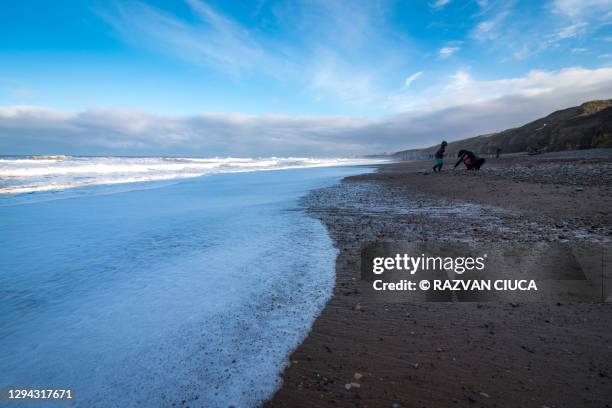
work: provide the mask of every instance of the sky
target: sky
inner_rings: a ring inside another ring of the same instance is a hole
[[[219,1],[215,0],[137,1],[7,0],[0,3],[0,154],[168,155],[179,156],[341,156],[398,151],[503,130],[588,100],[612,98],[612,0],[547,0],[543,1],[447,0],[412,1],[366,0]]]

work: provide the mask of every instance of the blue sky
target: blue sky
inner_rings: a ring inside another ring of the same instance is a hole
[[[282,154],[352,154],[426,145],[442,137],[452,139],[495,131],[589,99],[612,97],[612,0],[493,1],[489,0],[375,1],[264,1],[238,2],[193,0],[179,1],[43,1],[9,0],[0,5],[0,152],[33,153],[249,155]]]

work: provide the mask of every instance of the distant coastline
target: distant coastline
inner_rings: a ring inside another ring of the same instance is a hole
[[[522,126],[498,132],[450,142],[446,152],[453,156],[461,149],[471,150],[482,156],[496,156],[498,149],[503,154],[526,152],[535,152],[539,153],[569,150],[603,148],[612,148],[612,99],[586,102],[578,106],[557,111]],[[389,154],[374,155],[370,157],[390,157],[402,160],[427,159],[435,152],[438,146],[432,146],[425,148],[404,150]]]

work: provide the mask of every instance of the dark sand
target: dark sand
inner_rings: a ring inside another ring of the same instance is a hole
[[[431,174],[431,162],[409,162],[379,166],[378,172],[344,179],[341,185],[313,192],[305,201],[309,211],[326,225],[340,252],[336,264],[337,280],[333,297],[315,323],[310,334],[290,358],[290,365],[283,374],[283,385],[265,407],[494,407],[612,407],[612,304],[550,304],[460,303],[368,304],[359,292],[360,250],[363,244],[375,241],[412,240],[537,241],[596,242],[609,245],[612,241],[612,150],[534,156],[490,159],[481,172],[453,171],[448,164],[443,174]]]

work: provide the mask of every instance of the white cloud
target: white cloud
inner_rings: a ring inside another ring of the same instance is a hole
[[[266,50],[249,32],[236,23],[217,12],[205,3],[195,0],[186,2],[198,18],[196,22],[188,22],[141,2],[115,3],[114,11],[104,11],[99,14],[127,41],[136,46],[145,46],[153,50],[175,56],[193,64],[212,66],[236,76],[244,71],[251,70],[270,72],[283,69],[284,61]]]
[[[480,41],[491,40],[497,39],[500,35],[499,31],[504,20],[510,15],[509,11],[505,10],[505,11],[500,12],[493,17],[489,19],[482,21],[476,25],[471,34],[472,37]]]
[[[583,22],[572,24],[564,27],[556,33],[554,37],[558,40],[562,40],[575,37],[584,32],[588,25],[587,23]]]
[[[552,5],[553,10],[559,13],[561,13],[573,18],[577,18],[584,14],[596,12],[600,10],[609,10],[612,5],[612,0],[553,0]]]
[[[495,26],[495,22],[491,20],[487,20],[489,21],[484,21],[479,23],[476,27],[475,31],[475,35],[480,38],[485,36],[489,34]]]
[[[420,72],[422,71],[419,71],[407,77],[404,83],[404,87],[407,88],[424,73]]]
[[[444,8],[445,6],[451,2],[451,0],[437,0],[429,4],[432,9],[436,9],[436,10]]]
[[[581,45],[576,41],[599,30],[607,23],[602,14],[612,4],[612,0],[552,0],[544,6],[527,15],[524,9],[517,7],[513,1],[497,3],[491,10],[497,10],[495,14],[479,22],[472,30],[470,36],[480,42],[486,43],[487,50],[503,54],[502,61],[507,62],[512,59],[523,60],[548,50],[564,47],[568,51]]]
[[[8,154],[84,154],[242,156],[297,155],[301,156],[316,155],[320,156],[362,154],[431,145],[443,138],[454,140],[520,125],[559,109],[577,105],[587,100],[609,98],[612,93],[612,68],[589,69],[576,67],[555,71],[531,71],[526,76],[493,80],[478,80],[465,71],[458,71],[442,84],[417,93],[395,95],[389,102],[402,113],[376,120],[348,117],[289,116],[272,115],[258,116],[231,113],[184,116],[164,116],[138,112],[99,109],[80,112],[64,112],[32,106],[0,107],[0,150]]]
[[[331,94],[345,102],[358,104],[371,103],[378,98],[379,93],[376,85],[374,76],[371,72],[359,70],[347,65],[341,60],[332,55],[319,55],[317,63],[311,68],[310,87],[315,95],[321,94]]]
[[[558,31],[548,36],[547,45],[558,45],[559,42],[581,36],[597,31],[603,26],[611,23],[612,13],[612,0],[553,0],[551,6],[553,13],[562,16],[558,24]]]
[[[344,151],[359,150],[355,140],[341,136],[357,126],[362,126],[365,121],[359,118],[337,117],[284,116],[280,115],[255,116],[232,113],[215,113],[187,116],[165,116],[146,113],[111,109],[100,109],[71,113],[30,106],[0,107],[0,149],[14,153],[22,153],[26,150],[36,153],[63,151],[68,154],[122,154],[227,156],[232,155],[250,156],[314,154],[330,155],[336,150]]]
[[[392,96],[388,102],[391,108],[397,111],[431,111],[440,110],[456,106],[463,106],[509,96],[524,97],[535,97],[541,95],[581,95],[585,99],[610,97],[601,90],[612,85],[612,68],[589,69],[577,67],[553,71],[532,70],[526,76],[491,80],[479,80],[474,78],[466,71],[460,70],[440,84],[426,89],[419,93],[412,93],[408,95],[400,94]]]
[[[140,1],[116,2],[114,8],[99,13],[123,39],[136,47],[145,46],[154,51],[166,54],[204,68],[211,68],[239,79],[243,74],[252,73],[270,77],[280,82],[295,84],[303,94],[317,101],[324,99],[336,102],[365,105],[379,97],[380,84],[404,61],[409,45],[393,33],[385,23],[384,15],[387,11],[385,3],[371,2],[346,3],[315,0],[275,6],[271,23],[283,34],[266,35],[265,31],[243,25],[201,0],[185,0],[197,19],[190,20],[174,15]]]
[[[455,53],[461,48],[457,47],[451,46],[447,46],[439,49],[438,53],[438,57],[441,59],[446,59],[453,55]]]

